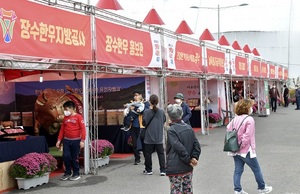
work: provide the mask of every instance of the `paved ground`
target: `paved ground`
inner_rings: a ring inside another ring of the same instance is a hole
[[[294,105],[287,108],[279,107],[276,113],[272,113],[267,117],[262,117],[254,116],[256,123],[256,138],[258,158],[267,184],[272,185],[274,194],[300,194],[300,126],[300,111],[294,110]],[[153,162],[154,175],[143,175],[142,172],[144,168],[143,165],[133,166],[133,158],[125,159],[111,159],[110,165],[100,168],[98,175],[83,175],[81,179],[75,182],[67,181],[60,181],[58,177],[51,178],[49,183],[26,191],[18,190],[12,191],[8,193],[30,193],[35,194],[44,193],[63,194],[68,193],[77,194],[90,193],[113,194],[165,194],[169,193],[169,183],[168,178],[159,176],[158,158],[154,155]],[[196,132],[202,146],[202,153],[200,158],[199,165],[195,168],[193,180],[194,190],[194,194],[233,194],[232,180],[233,172],[233,159],[225,154],[222,149],[225,127],[220,127],[210,131],[209,135],[201,135],[201,132]],[[242,179],[243,188],[250,194],[257,194],[257,186],[252,173],[247,166]]]

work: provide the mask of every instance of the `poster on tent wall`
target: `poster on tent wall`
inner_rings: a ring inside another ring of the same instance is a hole
[[[260,62],[255,60],[251,60],[250,66],[251,66],[250,70],[249,75],[255,77],[260,77]]]
[[[169,80],[167,81],[168,97],[168,103],[175,103],[174,98],[175,95],[179,92],[183,94],[184,96],[184,100],[186,101],[189,99],[199,99],[200,97],[199,79],[193,79],[186,81],[178,79],[172,79],[174,80]]]
[[[156,67],[161,68],[162,66],[161,51],[160,34],[151,33],[116,24],[96,18],[95,20],[96,26],[96,58],[97,62],[102,63],[115,64],[127,66],[144,67]]]
[[[235,69],[236,75],[243,76],[247,76],[248,74],[248,63],[247,58],[242,57],[238,56],[236,56],[235,59]]]
[[[53,7],[40,4],[29,1],[15,1],[0,0],[0,14],[1,12],[0,22],[2,30],[0,30],[0,54],[2,54],[16,57],[18,56],[35,58],[67,60],[86,61],[92,61],[90,16],[73,13]]]
[[[102,78],[97,80],[97,84],[98,100],[99,109],[114,109],[123,108],[125,103],[128,103],[133,97],[133,92],[137,90],[145,94],[145,77],[134,77],[132,78]],[[74,82],[73,80],[53,81],[35,82],[17,82],[15,87],[17,111],[34,111],[34,104],[38,96],[43,93],[46,88],[50,88],[56,92],[63,94],[67,94],[71,93],[69,89],[72,89],[74,93],[82,95],[82,80],[78,80],[78,82]],[[52,98],[57,98],[54,96],[49,96]]]
[[[0,121],[9,121],[10,119],[10,112],[14,112],[16,110],[15,103],[15,83],[11,82],[0,82]]]
[[[224,74],[229,74],[230,72],[231,65],[232,61],[232,57],[231,57],[230,53],[225,53],[225,60],[224,67],[225,69]]]
[[[225,53],[210,49],[207,48],[206,50],[207,58],[207,73],[225,74]]]
[[[276,69],[275,65],[273,65],[269,64],[269,78],[271,79],[275,79],[276,77]]]
[[[198,46],[173,39],[169,38],[165,38],[165,46],[167,50],[167,63],[168,61],[167,67],[170,69],[186,71],[195,72],[202,72],[202,47]]]

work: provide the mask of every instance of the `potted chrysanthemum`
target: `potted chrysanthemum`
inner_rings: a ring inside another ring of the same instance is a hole
[[[90,159],[91,164],[90,165],[95,167],[99,167],[105,165],[109,163],[109,156],[113,153],[114,153],[114,145],[107,140],[103,139],[99,139],[97,140],[93,140],[91,143],[91,148],[90,146],[91,154],[91,161]]]
[[[45,184],[43,183],[48,183],[49,179],[49,173],[53,171],[57,168],[57,163],[56,159],[51,156],[50,154],[44,153],[34,153],[36,152],[27,154],[20,158],[14,161],[9,170],[9,172],[10,176],[11,176],[17,180],[18,185],[19,189],[28,189],[35,186]]]

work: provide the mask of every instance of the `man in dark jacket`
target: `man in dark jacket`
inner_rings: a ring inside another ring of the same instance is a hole
[[[193,168],[198,164],[198,160],[201,153],[200,145],[191,126],[182,121],[181,118],[183,112],[181,106],[176,104],[172,105],[168,105],[167,110],[168,115],[171,121],[170,128],[167,134],[166,157],[166,173],[168,177],[169,175],[171,193],[192,193],[192,178]]]
[[[288,107],[289,102],[288,101],[289,90],[285,84],[284,86],[284,95],[283,93],[284,101],[284,107]]]
[[[189,119],[190,119],[192,115],[191,111],[189,107],[184,101],[184,97],[182,93],[177,93],[174,98],[176,103],[177,104],[181,106],[183,112],[182,119],[184,122],[190,125],[191,125]]]
[[[271,110],[275,112],[276,112],[277,106],[277,96],[279,99],[280,94],[279,96],[279,92],[278,89],[277,89],[275,84],[273,84],[273,85],[269,92],[270,97],[271,101]]]

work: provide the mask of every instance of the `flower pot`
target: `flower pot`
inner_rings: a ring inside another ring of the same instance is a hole
[[[26,190],[32,187],[35,187],[39,185],[45,184],[49,182],[49,173],[45,173],[44,175],[31,178],[16,178],[18,186],[19,189],[23,189]]]
[[[107,165],[108,163],[109,165],[109,158],[110,160],[109,156],[107,156],[103,158],[94,159],[90,159],[90,166],[93,167],[97,168],[103,166]]]

